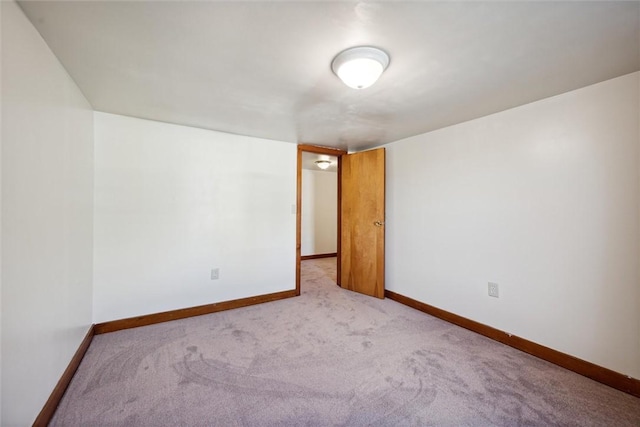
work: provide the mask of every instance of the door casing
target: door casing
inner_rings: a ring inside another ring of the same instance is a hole
[[[336,281],[340,287],[341,263],[341,188],[341,170],[342,156],[347,154],[347,151],[332,148],[305,144],[299,144],[297,151],[297,176],[296,213],[296,295],[300,295],[301,291],[300,283],[301,251],[301,235],[302,213],[302,156],[303,152],[307,152],[319,154],[323,154],[337,157],[338,161],[337,184],[338,199],[337,204],[337,275]]]

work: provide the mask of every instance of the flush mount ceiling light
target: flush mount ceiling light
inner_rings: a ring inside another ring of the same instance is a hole
[[[347,49],[338,54],[332,61],[332,71],[348,86],[355,89],[363,89],[368,87],[376,82],[389,63],[389,57],[387,53],[375,47],[362,46]]]
[[[325,170],[331,165],[331,161],[327,160],[316,160],[315,163],[320,169]]]

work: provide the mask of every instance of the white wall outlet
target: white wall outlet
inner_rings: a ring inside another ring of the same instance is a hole
[[[211,270],[211,280],[218,280],[219,278],[219,268],[215,268]]]
[[[492,297],[499,298],[499,286],[497,283],[489,282],[488,283],[488,295]]]

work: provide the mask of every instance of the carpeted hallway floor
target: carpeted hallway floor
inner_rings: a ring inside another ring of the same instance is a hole
[[[322,259],[303,262],[302,296],[235,310],[107,334],[95,337],[51,424],[55,426],[275,426],[325,425],[374,426],[640,426],[640,400],[458,327],[389,300],[380,300],[345,291],[335,286],[335,259]]]

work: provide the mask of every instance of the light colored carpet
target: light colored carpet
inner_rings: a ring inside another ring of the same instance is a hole
[[[303,291],[300,297],[230,311],[96,336],[52,421],[52,426],[277,426],[324,425],[383,426],[541,426],[545,425],[584,426],[640,426],[640,400],[478,335],[389,300],[378,300],[340,289],[335,284],[335,258],[303,261]]]

